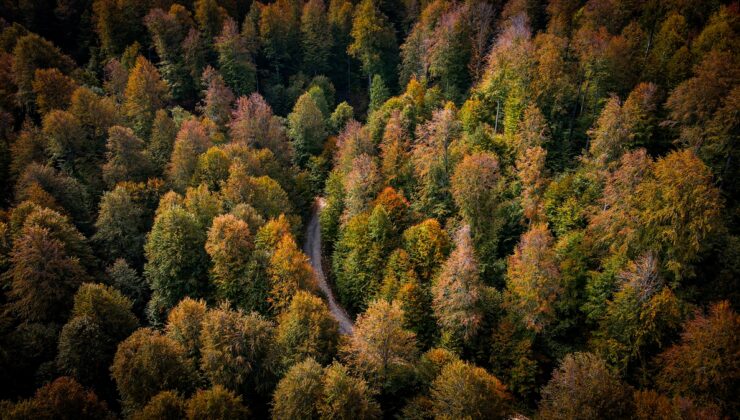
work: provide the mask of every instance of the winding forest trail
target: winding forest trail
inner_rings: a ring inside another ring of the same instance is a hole
[[[340,333],[347,335],[353,334],[353,324],[346,312],[337,302],[331,289],[327,282],[323,271],[322,264],[321,230],[319,220],[319,214],[325,205],[324,198],[318,197],[315,201],[312,211],[311,217],[307,227],[307,232],[304,247],[304,251],[309,258],[317,278],[318,286],[327,298],[330,311],[333,317],[338,321]]]

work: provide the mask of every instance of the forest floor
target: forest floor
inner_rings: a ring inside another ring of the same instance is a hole
[[[304,251],[309,258],[317,279],[318,285],[321,290],[327,298],[330,311],[333,317],[338,321],[340,333],[345,334],[352,334],[353,330],[353,322],[344,309],[338,304],[331,288],[327,282],[322,267],[322,256],[321,229],[319,221],[319,216],[320,212],[325,206],[324,198],[318,197],[315,201],[307,228],[306,238],[304,246]]]

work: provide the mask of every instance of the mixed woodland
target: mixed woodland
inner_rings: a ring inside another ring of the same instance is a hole
[[[0,2],[0,418],[275,419],[721,419],[738,417],[740,381],[740,5],[737,1],[653,0],[8,0]],[[304,249],[308,221],[318,212],[324,277],[355,325],[343,334]]]

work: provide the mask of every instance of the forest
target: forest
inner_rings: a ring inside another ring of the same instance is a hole
[[[734,0],[7,0],[0,2],[0,419],[664,419],[737,419],[740,411],[740,4]]]

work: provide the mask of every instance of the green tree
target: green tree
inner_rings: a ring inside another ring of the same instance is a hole
[[[204,228],[193,214],[178,206],[174,206],[159,213],[155,219],[154,224],[145,244],[145,251],[147,262],[144,268],[144,274],[154,294],[147,308],[149,317],[153,321],[161,321],[168,310],[175,305],[185,296],[198,297],[207,297],[209,286],[207,281],[208,259],[204,246],[206,239]]]
[[[110,337],[103,332],[101,326],[91,318],[86,316],[73,317],[63,327],[59,336],[56,364],[60,372],[71,377],[85,385],[104,389],[109,379],[109,367],[116,349],[115,343],[111,343]]]
[[[212,146],[205,152],[201,154],[198,158],[195,170],[192,179],[192,183],[198,185],[205,185],[211,191],[219,191],[222,183],[228,178],[230,165],[232,164],[231,160],[225,151],[220,147],[216,146]]]
[[[47,143],[46,147],[50,160],[69,173],[79,177],[82,169],[80,164],[92,151],[82,124],[74,114],[69,112],[60,110],[53,110],[44,116],[42,124],[42,132],[47,138]]]
[[[503,201],[502,182],[498,160],[493,154],[484,152],[466,155],[455,169],[451,179],[451,188],[452,196],[459,209],[465,221],[470,227],[471,236],[475,245],[484,276],[488,276],[492,268],[496,263],[500,232],[503,224],[500,210]]]
[[[661,85],[671,88],[684,78],[690,69],[690,60],[687,60],[690,54],[688,47],[688,33],[689,29],[685,17],[681,15],[679,11],[674,10],[667,15],[658,28],[654,41],[654,45],[651,49],[646,65],[646,73],[654,80],[659,81]]]
[[[304,165],[310,156],[320,153],[324,141],[327,135],[326,121],[324,115],[314,100],[307,92],[300,96],[288,118],[289,135],[293,141],[293,145],[296,163]]]
[[[384,263],[383,259],[386,252],[391,252],[385,249],[387,245],[383,239],[390,236],[387,215],[381,210],[374,219],[372,228],[370,223],[372,216],[366,212],[356,215],[348,220],[342,230],[333,255],[332,264],[338,295],[343,304],[352,311],[358,313],[364,310],[369,302],[380,288]]]
[[[373,75],[377,74],[382,75],[384,80],[389,80],[395,66],[394,57],[397,47],[395,33],[388,19],[377,7],[373,0],[364,0],[355,8],[351,32],[352,42],[348,47],[348,53],[362,63],[363,70],[368,78],[368,88],[370,88]]]
[[[157,174],[163,174],[170,159],[172,153],[173,147],[178,131],[174,122],[169,116],[166,110],[161,109],[156,112],[152,126],[152,132],[146,150],[147,156],[152,163]]]
[[[624,271],[618,274],[619,287],[613,297],[607,304],[606,312],[594,337],[595,348],[600,351],[605,360],[625,372],[636,365],[643,369],[647,368],[649,357],[658,348],[662,347],[667,338],[679,327],[683,315],[682,304],[670,289],[666,287],[659,273],[659,263],[653,254],[648,253],[639,257],[636,261],[630,263]]]
[[[257,70],[252,57],[254,53],[253,48],[247,38],[238,32],[238,25],[233,19],[227,19],[224,24],[220,35],[215,40],[215,47],[218,54],[219,69],[226,83],[233,91],[238,96],[245,96],[255,91],[257,87]]]
[[[368,108],[368,114],[380,108],[386,101],[390,97],[390,93],[384,82],[382,77],[378,74],[375,74],[372,79],[369,90],[370,102]]]
[[[450,249],[450,240],[448,235],[441,227],[438,221],[434,219],[428,219],[407,229],[403,234],[404,244],[404,248],[409,255],[413,267],[422,283],[427,284],[434,276],[445,260]]]
[[[123,259],[119,257],[106,271],[111,285],[117,289],[132,301],[133,305],[132,307],[135,314],[141,318],[144,314],[144,310],[149,297],[149,288],[145,280],[140,276],[138,272],[134,269]]]
[[[186,64],[183,49],[183,44],[194,23],[190,13],[183,5],[173,4],[167,12],[158,8],[152,8],[143,20],[148,30],[160,60],[158,64],[163,77],[167,82],[174,100],[190,100],[195,92],[195,83]]]
[[[110,127],[108,140],[106,145],[107,151],[107,161],[102,169],[103,173],[103,177],[109,188],[113,188],[118,182],[125,181],[129,181],[138,182],[145,181],[150,173],[150,166],[144,151],[144,142],[135,135],[131,129],[119,126]]]
[[[324,365],[329,364],[336,354],[339,337],[337,321],[333,318],[326,304],[320,298],[305,291],[299,291],[294,296],[288,309],[279,316],[275,342],[280,346],[283,360],[283,366],[287,367],[292,366],[304,359],[315,360]]]
[[[71,317],[62,329],[59,340],[57,360],[58,369],[65,374],[73,377],[86,386],[95,386],[101,390],[106,390],[109,379],[109,367],[113,359],[117,345],[138,327],[138,320],[131,311],[132,305],[131,301],[114,288],[97,284],[88,283],[82,285],[75,295],[75,302]]]
[[[114,288],[100,284],[86,283],[81,286],[75,294],[71,317],[87,317],[98,324],[103,332],[110,337],[111,342],[118,343],[130,335],[138,326],[138,320],[131,310],[132,302]]]
[[[299,3],[288,0],[279,0],[261,8],[260,12],[259,29],[260,39],[263,50],[270,63],[279,79],[292,70],[291,63],[300,63],[299,57],[303,54],[300,50],[301,43],[300,38],[300,17],[301,9]]]
[[[333,42],[332,34],[323,0],[310,0],[304,4],[301,17],[301,39],[303,51],[303,62],[302,69],[308,74],[314,76],[320,74],[326,74],[329,69],[329,60]]]
[[[450,145],[459,135],[461,131],[461,124],[456,118],[454,107],[449,104],[445,108],[433,112],[432,119],[417,127],[416,138],[412,152],[412,161],[417,183],[417,201],[416,206],[429,217],[446,218],[452,213],[453,201],[450,190],[450,179],[452,175],[455,162],[450,152]]]
[[[223,202],[218,194],[210,191],[205,184],[201,184],[197,187],[189,187],[186,191],[185,197],[182,203],[185,209],[196,217],[200,226],[204,229],[212,225],[212,220],[223,212]]]
[[[470,86],[471,78],[468,67],[472,57],[472,29],[469,23],[473,14],[477,11],[469,11],[462,7],[456,7],[442,15],[437,23],[436,27],[430,37],[428,50],[422,59],[427,62],[429,74],[432,78],[437,79],[446,98],[459,103]]]
[[[329,125],[333,134],[337,134],[342,131],[349,121],[353,120],[354,116],[354,111],[352,107],[345,101],[338,105],[332,113],[329,119]]]

